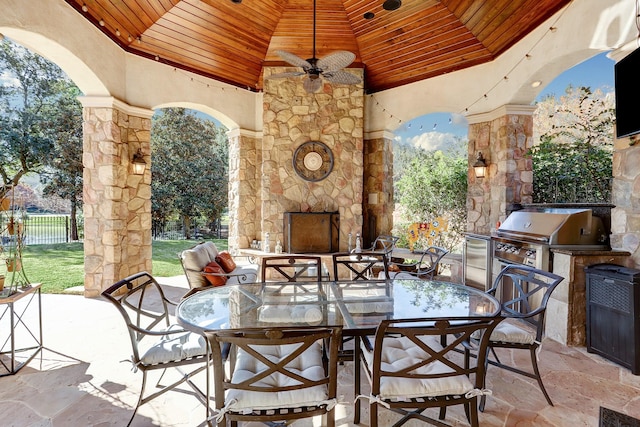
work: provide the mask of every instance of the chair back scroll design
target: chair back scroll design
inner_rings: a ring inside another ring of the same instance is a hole
[[[368,280],[376,279],[375,268],[382,268],[383,279],[389,279],[388,260],[386,253],[380,252],[363,251],[359,253],[332,253],[334,273],[334,280],[338,280],[341,265],[344,271],[349,272],[351,281]]]
[[[227,422],[248,421],[270,422],[285,421],[321,415],[327,416],[322,425],[335,426],[334,409],[336,402],[338,345],[341,338],[341,327],[297,328],[283,328],[212,331],[207,334],[213,349],[212,353],[217,415],[215,419],[220,427],[225,426]],[[230,375],[225,374],[225,355],[222,349],[230,347]]]
[[[374,241],[371,247],[368,251],[375,252],[383,252],[390,257],[392,252],[396,245],[396,244],[400,238],[395,236],[389,235],[379,235]]]
[[[527,266],[519,265],[508,265],[501,270],[496,278],[491,289],[486,292],[497,297],[501,302],[502,316],[506,318],[505,322],[498,326],[490,338],[488,346],[496,360],[487,358],[486,363],[511,371],[536,380],[549,405],[554,406],[543,384],[537,362],[537,351],[540,347],[544,334],[546,308],[550,297],[552,293],[564,278],[553,273]],[[520,349],[529,350],[533,373],[502,363],[494,350],[496,348]],[[484,410],[485,400],[484,396],[479,409]]]
[[[143,377],[139,399],[127,426],[131,424],[140,406],[184,383],[192,387],[196,396],[206,407],[206,417],[208,417],[209,375],[208,366],[210,362],[210,354],[207,340],[202,336],[185,330],[177,324],[172,324],[169,307],[177,304],[168,299],[159,283],[148,272],[140,272],[119,281],[102,292],[102,296],[116,307],[125,321],[132,348],[131,361],[135,370],[142,371]],[[156,386],[160,389],[151,394],[144,394],[149,372],[175,368],[181,372],[181,378],[173,383],[160,386],[161,375]],[[206,370],[206,387],[204,393],[192,380],[193,376]],[[190,373],[184,370],[185,366],[190,366]]]
[[[459,318],[429,318],[405,320],[383,320],[377,328],[373,345],[364,339],[360,358],[371,387],[371,394],[367,396],[358,396],[356,414],[360,414],[359,401],[369,399],[370,427],[378,427],[378,407],[382,406],[404,417],[394,425],[401,425],[410,419],[416,418],[428,423],[441,426],[445,424],[422,413],[429,408],[439,408],[439,420],[444,420],[447,406],[463,405],[469,422],[473,426],[478,426],[477,396],[490,393],[485,387],[485,365],[482,351],[486,351],[489,335],[502,319],[498,317],[463,317]],[[460,353],[457,347],[467,341],[473,335],[480,336],[478,364],[472,365]]]

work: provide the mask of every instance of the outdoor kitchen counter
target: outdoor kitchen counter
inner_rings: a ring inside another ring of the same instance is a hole
[[[621,265],[629,267],[631,262],[630,253],[626,251],[612,250],[586,250],[552,249],[553,257],[553,272],[565,278],[552,294],[547,307],[546,318],[546,336],[569,346],[586,346],[586,281],[585,268],[594,264],[607,263]]]

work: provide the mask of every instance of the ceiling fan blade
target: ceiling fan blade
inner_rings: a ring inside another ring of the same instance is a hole
[[[325,72],[321,74],[326,80],[332,83],[341,84],[346,84],[348,85],[353,84],[357,84],[361,82],[360,78],[346,71],[338,70],[339,71]]]
[[[322,82],[321,79],[317,78],[306,78],[303,83],[303,87],[307,93],[315,93],[322,86]]]
[[[355,60],[356,56],[354,53],[347,51],[337,51],[326,56],[318,60],[317,65],[318,68],[324,71],[328,71],[332,72],[335,71],[340,70],[348,66]]]
[[[297,77],[305,75],[306,73],[302,71],[298,71],[300,72],[287,72],[272,74],[265,78],[268,79],[273,79],[286,78]]]
[[[284,60],[290,64],[295,66],[300,67],[306,70],[312,68],[312,64],[305,60],[291,53],[282,50],[278,50],[274,52],[277,54]]]

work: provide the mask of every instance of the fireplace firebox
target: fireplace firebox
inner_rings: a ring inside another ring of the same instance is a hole
[[[290,253],[317,253],[315,254],[339,252],[339,245],[340,218],[338,212],[284,212],[284,251]]]

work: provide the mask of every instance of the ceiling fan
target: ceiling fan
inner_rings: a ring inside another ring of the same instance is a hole
[[[321,77],[329,82],[339,84],[356,84],[361,82],[360,78],[343,70],[355,60],[356,56],[354,53],[347,51],[338,51],[319,59],[315,57],[316,53],[316,0],[313,1],[313,57],[305,60],[291,53],[281,50],[275,51],[283,60],[294,66],[302,68],[304,71],[279,73],[269,76],[268,78],[287,78],[307,75],[302,85],[307,93],[315,93],[322,85]]]

